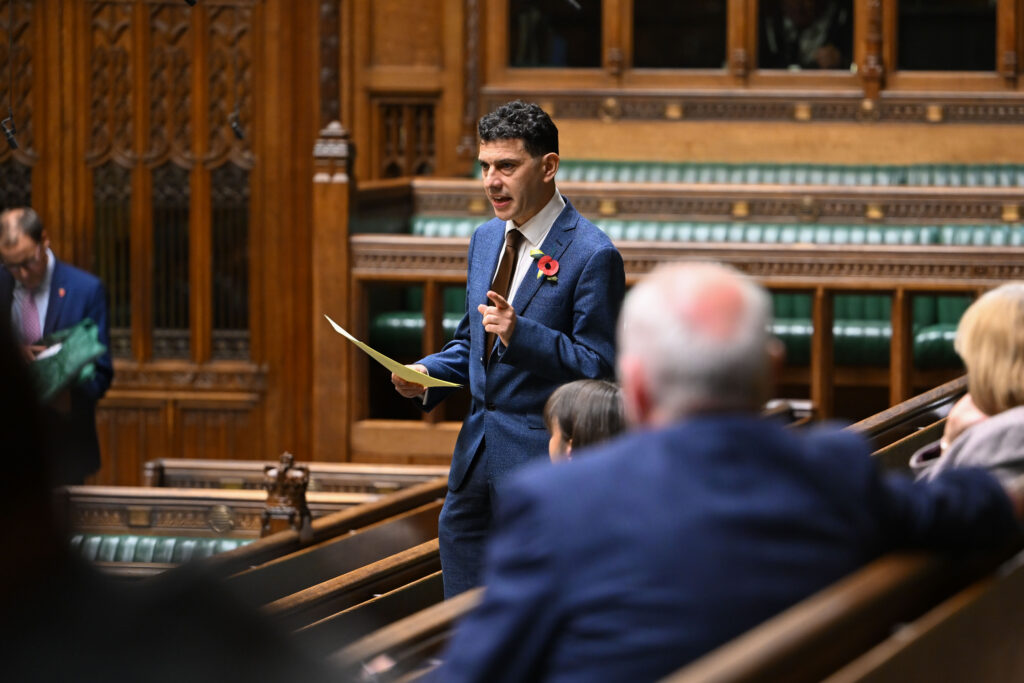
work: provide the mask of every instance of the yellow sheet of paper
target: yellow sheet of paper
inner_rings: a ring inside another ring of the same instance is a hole
[[[428,387],[461,387],[461,385],[434,378],[428,375],[415,371],[377,351],[368,345],[356,339],[328,316],[324,315],[336,332],[348,339],[367,354],[383,366],[404,380]]]

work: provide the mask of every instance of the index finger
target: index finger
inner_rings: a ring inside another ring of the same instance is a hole
[[[493,302],[498,309],[505,309],[509,307],[508,301],[502,296],[496,292],[492,291],[488,291],[487,294],[488,298]]]

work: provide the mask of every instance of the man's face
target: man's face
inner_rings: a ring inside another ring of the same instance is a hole
[[[37,243],[23,233],[19,233],[16,241],[11,246],[0,245],[0,261],[16,280],[29,290],[34,290],[40,286],[45,278],[47,267],[47,259],[46,250],[49,245],[49,241],[44,230],[41,242]]]
[[[551,198],[554,190],[553,180],[558,166],[558,155],[551,153],[534,158],[528,154],[521,139],[507,139],[481,142],[478,158],[481,166],[484,188],[498,218],[504,220],[511,220],[519,227],[539,212]]]

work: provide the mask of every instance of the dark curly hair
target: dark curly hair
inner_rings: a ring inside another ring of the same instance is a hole
[[[517,100],[506,104],[481,118],[478,126],[479,138],[484,142],[518,139],[523,140],[525,150],[534,158],[549,153],[558,153],[558,130],[547,113],[536,104]]]

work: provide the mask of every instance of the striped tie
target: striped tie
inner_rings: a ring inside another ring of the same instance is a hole
[[[39,319],[39,312],[35,300],[35,293],[30,291],[25,294],[21,301],[20,312],[21,318],[23,342],[26,344],[31,344],[37,342],[42,336]]]

